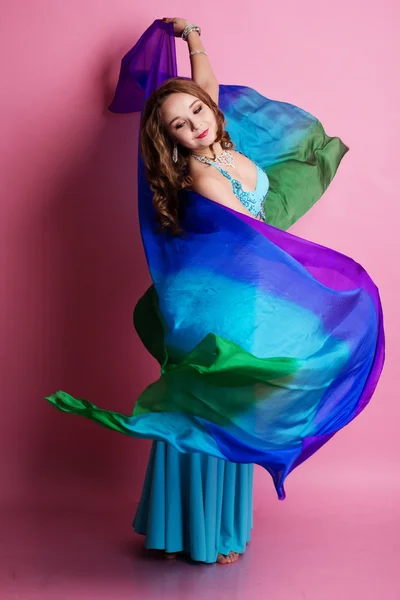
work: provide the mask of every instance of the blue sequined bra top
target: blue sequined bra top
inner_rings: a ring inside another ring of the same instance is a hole
[[[225,177],[231,181],[233,192],[235,195],[243,205],[251,214],[265,222],[266,218],[264,207],[264,201],[269,189],[269,180],[267,174],[257,165],[255,165],[257,170],[257,181],[255,190],[250,192],[243,190],[241,182],[233,178],[230,173],[220,167],[219,165],[212,161],[208,163],[217,168]]]

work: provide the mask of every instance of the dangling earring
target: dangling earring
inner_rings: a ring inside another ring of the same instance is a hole
[[[174,144],[173,154],[172,155],[172,159],[174,163],[177,163],[178,159],[178,149],[176,141]]]

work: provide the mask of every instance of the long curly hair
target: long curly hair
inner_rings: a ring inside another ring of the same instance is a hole
[[[232,148],[233,144],[228,133],[225,129],[225,119],[222,112],[206,91],[199,86],[192,80],[177,77],[165,81],[147,100],[143,111],[140,129],[140,150],[146,170],[146,175],[153,193],[153,204],[156,210],[156,218],[160,226],[160,230],[168,230],[175,235],[183,233],[179,223],[179,191],[191,188],[192,180],[188,172],[188,158],[191,151],[179,145],[178,162],[174,164],[172,157],[174,144],[163,124],[161,117],[161,107],[163,103],[172,93],[187,93],[197,97],[213,111],[217,121],[217,134],[214,143],[220,142],[223,147],[227,149]],[[208,147],[215,157],[213,144]]]

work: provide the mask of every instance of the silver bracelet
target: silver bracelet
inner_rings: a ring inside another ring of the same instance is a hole
[[[189,54],[189,56],[192,56],[196,54],[203,54],[207,56],[207,53],[203,50],[194,50],[196,51],[191,51]]]
[[[182,36],[181,36],[184,41],[187,41],[187,38],[189,34],[193,31],[197,31],[200,36],[201,34],[201,30],[199,26],[192,24],[188,24],[184,30],[183,29]]]

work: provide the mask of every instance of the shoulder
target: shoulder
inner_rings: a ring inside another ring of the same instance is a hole
[[[198,162],[197,162],[191,166],[190,173],[192,180],[192,190],[212,200],[215,199],[208,194],[213,196],[220,195],[222,191],[227,189],[229,193],[229,187],[227,187],[222,174],[213,166]]]
[[[252,216],[251,214],[238,199],[233,192],[230,182],[222,176],[220,172],[212,167],[206,167],[204,171],[196,169],[191,175],[192,179],[192,190],[210,200],[237,211],[238,212]]]
[[[191,174],[192,180],[192,187],[193,191],[205,196],[210,199],[220,201],[221,196],[229,198],[232,193],[230,187],[227,186],[223,177],[219,172],[219,171],[211,166],[202,165],[198,168],[194,168]]]

